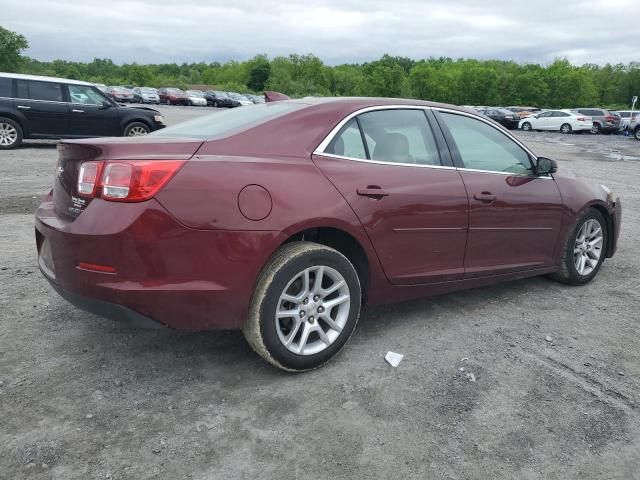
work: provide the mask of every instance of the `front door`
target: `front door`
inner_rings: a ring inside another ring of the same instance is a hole
[[[430,123],[423,109],[387,109],[364,113],[348,122],[322,153],[314,155],[314,162],[343,195],[358,216],[373,244],[387,277],[393,284],[417,284],[459,279],[463,277],[463,264],[467,231],[468,207],[466,192],[460,174],[451,166],[443,165]]]
[[[79,85],[68,85],[70,103],[69,106],[69,134],[73,136],[118,136],[123,133],[118,131],[119,125],[118,117],[116,107],[104,108],[103,102],[110,101],[96,88],[91,86]]]
[[[463,180],[469,197],[469,232],[464,265],[466,278],[548,267],[553,264],[553,257],[562,221],[563,202],[555,180],[550,176],[539,177],[534,175],[530,155],[516,142],[499,129],[482,120],[455,113],[439,112],[438,116],[449,141],[453,156]]]

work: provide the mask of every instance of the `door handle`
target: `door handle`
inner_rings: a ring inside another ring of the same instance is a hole
[[[84,113],[84,110],[76,109],[72,109],[72,112],[75,113]]]
[[[388,196],[389,194],[379,186],[375,185],[369,185],[365,188],[358,188],[356,193],[360,196],[363,196],[378,199],[380,199],[385,196]]]
[[[18,105],[17,108],[23,110],[27,110],[31,109],[31,107],[22,105]]]
[[[496,196],[487,191],[483,191],[483,192],[474,194],[474,198],[477,200],[488,203],[495,201],[496,197]]]

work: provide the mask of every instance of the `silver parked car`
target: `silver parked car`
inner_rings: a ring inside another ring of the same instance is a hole
[[[591,117],[593,124],[591,131],[592,134],[605,133],[614,133],[621,130],[621,126],[620,117],[605,109],[599,108],[578,108],[571,111],[577,112],[583,115]]]

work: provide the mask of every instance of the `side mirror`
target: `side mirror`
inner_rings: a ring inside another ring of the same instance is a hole
[[[545,175],[557,172],[557,162],[551,159],[544,157],[538,157],[536,163],[536,175]]]
[[[101,109],[108,109],[112,107],[113,106],[112,103],[106,100],[105,100],[102,102]]]

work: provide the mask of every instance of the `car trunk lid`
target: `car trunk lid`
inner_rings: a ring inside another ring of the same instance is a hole
[[[112,161],[125,160],[129,161],[144,160],[189,160],[197,151],[204,141],[197,139],[167,138],[159,138],[147,136],[134,138],[106,138],[62,141],[58,146],[58,162],[56,168],[53,192],[53,197],[56,214],[70,220],[74,220],[83,212],[93,199],[81,196],[78,191],[78,178],[81,166],[86,161]]]

